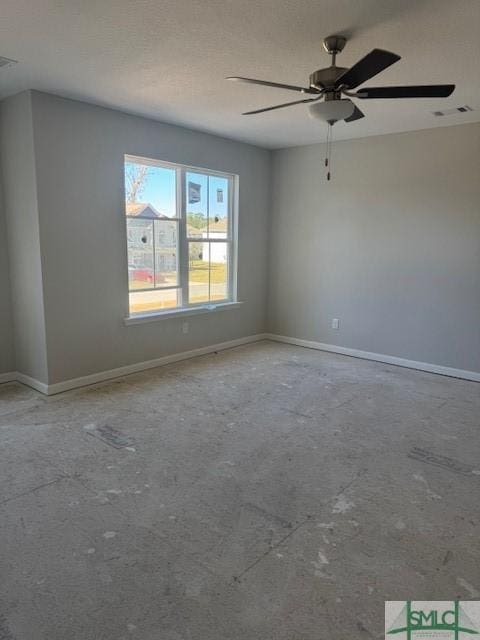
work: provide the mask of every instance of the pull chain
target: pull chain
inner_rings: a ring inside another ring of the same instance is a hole
[[[332,124],[333,123],[329,122],[327,131],[326,150],[325,166],[327,169],[327,173],[326,175],[328,182],[331,178],[331,162],[332,140]]]

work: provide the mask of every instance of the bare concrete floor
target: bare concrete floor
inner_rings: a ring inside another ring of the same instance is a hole
[[[382,638],[385,600],[480,599],[480,436],[480,388],[478,384],[291,346],[265,342],[196,359],[48,398],[16,383],[0,386],[0,636],[1,640],[314,640]]]

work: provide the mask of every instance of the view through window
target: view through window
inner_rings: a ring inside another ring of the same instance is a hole
[[[129,297],[130,313],[135,314],[232,301],[234,285],[233,261],[234,245],[233,201],[234,180],[232,175],[158,162],[147,159],[125,156],[125,178]]]

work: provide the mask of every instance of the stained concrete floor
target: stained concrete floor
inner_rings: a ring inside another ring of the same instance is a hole
[[[0,385],[0,639],[7,640],[322,640],[384,637],[384,600],[480,599],[480,440],[479,436],[480,388],[478,384],[291,346],[265,342],[203,357],[48,398],[18,384]],[[117,449],[98,437],[98,427],[125,439]]]

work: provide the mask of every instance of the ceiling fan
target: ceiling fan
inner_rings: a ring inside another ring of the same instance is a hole
[[[308,87],[297,86],[243,77],[229,77],[230,80],[295,91],[310,97],[294,101],[246,112],[241,115],[252,115],[300,104],[309,104],[309,111],[311,116],[327,122],[331,125],[340,120],[352,122],[364,117],[363,113],[350,98],[365,99],[408,98],[434,98],[447,97],[456,89],[454,84],[440,85],[402,86],[384,87],[365,87],[355,91],[362,84],[399,60],[401,56],[382,49],[374,49],[349,69],[336,66],[336,57],[344,48],[347,40],[344,36],[335,35],[324,38],[323,47],[332,57],[331,67],[315,71],[310,75]]]

